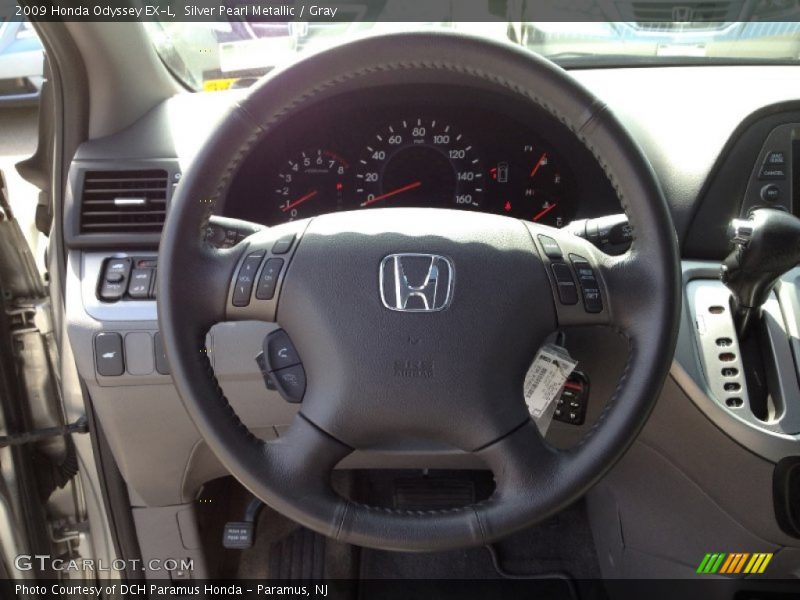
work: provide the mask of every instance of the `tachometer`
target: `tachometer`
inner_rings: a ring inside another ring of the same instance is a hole
[[[300,155],[287,161],[284,168],[277,174],[277,182],[274,192],[276,200],[277,222],[293,220],[340,209],[344,195],[350,191],[348,163],[334,152],[324,149],[314,149],[307,151],[302,151]]]
[[[355,177],[355,195],[360,207],[385,206],[480,208],[484,191],[484,180],[479,156],[463,135],[448,124],[433,118],[417,117],[392,124],[375,134],[357,165]]]

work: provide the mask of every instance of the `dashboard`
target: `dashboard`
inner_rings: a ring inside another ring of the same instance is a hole
[[[223,215],[270,225],[336,211],[394,207],[420,207],[449,208],[500,214],[562,228],[572,220],[622,212],[611,186],[589,152],[560,123],[513,97],[489,96],[480,91],[437,84],[396,88],[377,88],[338,96],[288,116],[249,154],[231,185]]]
[[[326,212],[419,203],[506,214],[505,201],[511,202],[512,216],[532,218],[549,204],[559,204],[539,219],[549,225],[622,212],[613,191],[588,151],[554,119],[512,99],[441,85],[402,87],[357,90],[289,115],[244,159],[216,213],[270,225]],[[162,169],[167,206],[175,185],[213,128],[244,91],[180,95],[164,101],[131,125],[83,143],[72,160],[63,229],[67,248],[65,319],[75,360],[134,501],[142,506],[185,507],[202,483],[227,472],[198,442],[197,434],[164,368],[154,299],[103,302],[97,299],[97,281],[110,258],[130,258],[132,271],[157,258],[159,235],[135,228],[85,232],[80,225],[86,201],[86,174],[101,171],[117,174]],[[706,67],[604,69],[573,71],[572,75],[610,106],[647,155],[669,202],[687,278],[718,278],[720,260],[728,254],[727,224],[754,203],[763,203],[762,189],[773,184],[789,210],[800,212],[800,125],[800,92],[797,67]],[[714,400],[699,362],[694,322],[686,315],[672,372],[640,443],[633,446],[593,508],[614,537],[624,528],[631,552],[603,546],[602,556],[656,556],[667,573],[677,572],[691,553],[706,552],[682,528],[640,529],[635,523],[669,523],[676,513],[702,519],[712,533],[735,549],[790,542],[775,523],[772,493],[774,462],[797,453],[797,436],[768,436],[730,413],[738,411]],[[217,324],[205,342],[221,387],[248,427],[261,436],[277,435],[297,411],[266,387],[256,361],[269,328],[259,322]],[[585,373],[624,367],[623,338],[589,338],[597,332],[572,331],[568,342],[586,349],[578,357]],[[96,368],[95,344],[100,333],[118,333],[125,362],[123,375],[105,376]],[[550,432],[575,441],[603,409],[604,403],[591,401],[585,427],[554,422]],[[785,179],[760,179],[770,156],[782,151],[786,162]],[[375,146],[375,137],[399,126],[404,143]],[[603,399],[614,392],[592,379],[591,398]],[[378,173],[373,185],[358,193],[359,174]],[[432,138],[446,127],[462,140],[438,143]],[[417,186],[362,206],[367,200],[420,181]],[[305,167],[305,157],[314,164],[319,149],[324,162],[319,173]],[[456,196],[473,193],[476,205],[457,204]],[[450,154],[451,150],[468,152],[475,165]],[[715,453],[732,459],[724,462],[697,459]],[[473,172],[473,182],[457,181],[460,171]],[[311,192],[316,194],[293,208],[283,209]],[[532,177],[531,172],[544,152],[547,160]],[[303,172],[298,185],[290,160]],[[287,174],[294,176],[285,195],[282,188]],[[425,125],[426,134],[414,136],[413,128]],[[387,155],[369,156],[370,148]]]

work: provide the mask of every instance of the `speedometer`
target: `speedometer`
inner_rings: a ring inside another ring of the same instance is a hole
[[[480,208],[484,190],[484,184],[480,158],[473,147],[462,134],[446,123],[433,118],[419,117],[400,121],[385,127],[372,138],[357,166],[355,184],[356,199],[361,207],[386,206]]]

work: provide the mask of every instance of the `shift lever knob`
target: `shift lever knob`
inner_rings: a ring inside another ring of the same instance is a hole
[[[765,302],[779,277],[800,263],[800,219],[782,210],[763,208],[752,211],[748,220],[736,219],[731,222],[729,233],[734,249],[723,262],[720,275],[722,281],[732,292],[732,308],[740,337],[744,338],[759,309]]]

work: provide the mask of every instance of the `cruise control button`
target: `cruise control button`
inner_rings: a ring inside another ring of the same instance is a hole
[[[94,340],[96,369],[98,374],[104,376],[119,376],[124,373],[123,344],[121,334],[114,332],[101,332],[96,335]]]
[[[298,364],[300,363],[300,358],[287,333],[283,330],[277,330],[268,335],[264,341],[264,354],[267,358],[267,367],[269,371],[274,371]]]
[[[562,304],[569,305],[577,304],[578,300],[577,287],[574,282],[571,270],[567,264],[562,262],[551,263],[551,269],[556,280],[557,284],[557,290],[559,298]]]
[[[295,237],[294,233],[283,237],[277,240],[274,244],[271,251],[274,254],[284,254],[288,252],[291,248],[293,244]]]
[[[577,286],[573,283],[558,283],[558,293],[561,303],[567,305],[573,305],[578,303]]]
[[[132,269],[128,289],[128,293],[131,298],[136,299],[145,299],[149,297],[153,275],[153,269]]]
[[[761,169],[759,173],[759,179],[764,180],[782,180],[786,179],[786,169],[782,166],[776,166],[765,164]]]
[[[598,313],[603,311],[603,305],[599,284],[592,268],[588,261],[583,257],[576,255],[569,255],[578,278],[578,282],[582,292],[584,307],[587,312],[592,313]]]
[[[584,288],[583,290],[584,306],[587,312],[592,313],[597,313],[602,312],[603,308],[602,300],[599,288],[590,289]]]
[[[232,302],[234,306],[243,307],[249,304],[254,281],[259,266],[264,255],[264,251],[252,253],[247,256],[241,266],[237,275]]]
[[[296,365],[272,372],[271,376],[279,392],[287,402],[298,403],[302,401],[306,386],[306,380],[304,370],[302,365]]]
[[[256,291],[256,298],[260,300],[269,300],[273,298],[280,272],[284,263],[283,259],[277,258],[270,258],[265,263],[259,278],[258,285]]]
[[[552,259],[561,259],[563,255],[560,247],[554,238],[541,234],[537,236],[546,256]]]
[[[583,280],[594,280],[595,278],[593,270],[588,262],[585,258],[574,255],[569,255],[577,276],[578,282],[582,284]]]
[[[785,153],[782,151],[770,151],[764,161],[764,166],[784,166],[786,163]]]
[[[558,283],[574,283],[571,271],[569,267],[566,263],[552,263],[551,268],[555,278]]]

